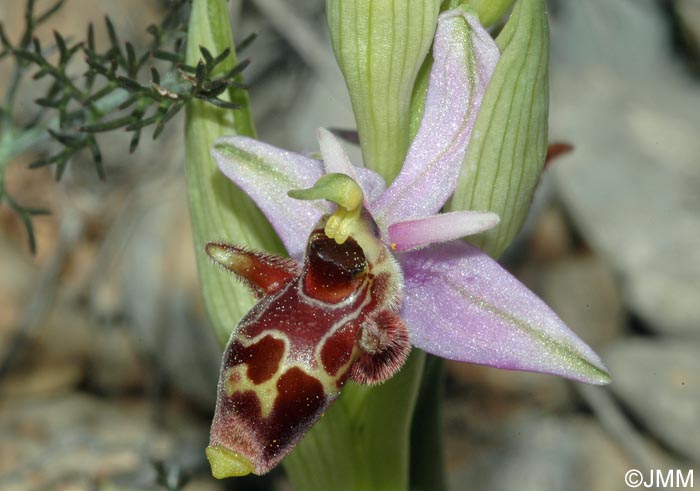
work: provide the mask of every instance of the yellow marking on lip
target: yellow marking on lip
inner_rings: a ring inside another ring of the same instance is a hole
[[[327,397],[334,398],[339,394],[340,390],[337,386],[338,376],[329,375],[325,370],[321,359],[321,353],[326,337],[317,346],[313,356],[316,363],[316,369],[311,369],[307,366],[296,364],[289,364],[287,358],[289,354],[289,341],[286,335],[272,330],[265,330],[253,339],[243,339],[239,336],[238,340],[244,347],[248,347],[256,343],[266,336],[270,336],[285,341],[285,349],[284,354],[274,375],[263,383],[256,384],[247,376],[248,366],[245,362],[227,369],[223,383],[223,387],[227,397],[231,397],[237,392],[253,391],[260,404],[261,416],[265,418],[269,417],[279,393],[277,383],[281,376],[290,369],[296,367],[320,382]],[[359,356],[359,348],[355,345],[350,359],[338,370],[338,374],[345,373]]]
[[[260,404],[262,418],[269,418],[279,392],[277,388],[277,383],[282,374],[295,367],[300,369],[306,374],[312,377],[320,382],[326,395],[330,398],[337,396],[340,391],[336,384],[338,377],[327,374],[318,359],[318,369],[310,371],[305,367],[296,364],[292,365],[286,365],[282,362],[279,369],[273,377],[260,384],[254,384],[247,376],[247,365],[243,364],[228,369],[224,385],[226,396],[231,397],[237,392],[243,392],[250,391],[254,392]],[[359,357],[358,347],[353,347],[353,354],[348,362],[339,369],[337,373],[345,373],[353,362]],[[239,377],[233,385],[230,380],[233,374]]]
[[[239,392],[253,391],[260,403],[262,416],[267,418],[273,409],[274,402],[278,395],[277,382],[281,376],[282,370],[280,369],[269,379],[260,384],[256,384],[251,381],[247,374],[247,364],[241,364],[230,368],[227,370],[224,387],[227,396],[231,397],[234,393]],[[232,377],[236,380],[233,384],[231,381]],[[280,367],[284,367],[283,362],[280,362]]]
[[[277,382],[286,369],[285,361],[289,352],[289,341],[286,335],[272,330],[265,330],[253,339],[246,339],[240,336],[236,339],[246,348],[258,343],[263,337],[270,336],[285,343],[285,349],[277,370],[271,378],[260,384],[255,384],[248,376],[248,363],[242,363],[234,366],[227,369],[223,383],[225,394],[230,397],[237,392],[241,392],[252,391],[256,396],[260,404],[262,417],[269,417],[275,401],[278,395]]]

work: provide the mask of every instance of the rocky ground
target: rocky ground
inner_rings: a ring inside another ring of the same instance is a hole
[[[629,469],[695,469],[696,484],[700,478],[700,138],[700,10],[697,1],[605,0],[551,2],[551,141],[570,141],[576,150],[556,161],[544,177],[527,226],[505,259],[507,265],[600,353],[614,376],[607,388],[586,387],[549,376],[508,372],[462,364],[449,364],[443,420],[449,484],[452,490],[625,490],[623,475]],[[22,223],[5,207],[0,207],[0,489],[4,491],[91,490],[226,489],[210,477],[204,457],[220,352],[207,327],[199,295],[186,208],[180,122],[176,120],[156,144],[145,142],[127,162],[125,137],[103,141],[109,179],[99,183],[87,159],[76,162],[59,185],[48,171],[25,170],[33,155],[24,156],[8,168],[7,185],[22,202],[51,209],[52,215],[35,219],[39,248],[35,259],[28,254]],[[231,1],[231,10],[245,13],[237,26],[241,34],[259,33],[247,56],[254,60],[247,74],[261,138],[294,150],[312,150],[317,126],[352,127],[352,114],[328,44],[323,21],[323,1],[302,2],[293,12],[280,0],[255,0],[244,5]],[[88,18],[98,23],[106,12],[113,17],[123,37],[143,41],[143,28],[161,15],[159,2],[72,0],[45,33],[48,40],[53,28],[81,38]],[[238,480],[227,489],[288,489],[281,471],[265,480]],[[21,29],[21,10],[0,1],[0,17],[12,37]],[[29,113],[34,93],[25,86],[20,94]],[[0,95],[7,81],[0,75]]]

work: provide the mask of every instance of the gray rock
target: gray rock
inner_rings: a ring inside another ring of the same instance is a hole
[[[204,317],[196,272],[190,225],[185,200],[186,193],[180,180],[162,183],[159,190],[152,194],[144,193],[142,202],[132,208],[139,219],[129,222],[134,232],[130,240],[123,245],[123,253],[117,266],[121,274],[124,309],[133,326],[138,345],[142,352],[161,367],[170,381],[180,390],[203,407],[213,407],[222,349],[218,344]]]
[[[595,0],[587,2],[565,2],[559,19],[553,23],[551,127],[553,140],[572,141],[576,150],[554,164],[552,171],[558,183],[561,197],[584,238],[607,258],[622,278],[625,296],[631,308],[657,330],[674,334],[699,335],[700,317],[700,192],[700,167],[697,162],[700,151],[700,91],[697,84],[673,56],[669,26],[656,5],[649,1],[620,1]]]
[[[571,228],[563,210],[560,206],[548,205],[541,212],[534,222],[533,226],[527,239],[527,253],[532,259],[542,261],[552,261],[561,258],[570,254],[574,247]]]
[[[688,48],[697,60],[700,60],[700,3],[696,0],[676,0],[673,2],[674,12],[679,22],[682,36]]]
[[[471,489],[480,489],[492,491],[557,491],[626,490],[623,479],[624,473],[631,465],[621,451],[597,425],[593,420],[577,417],[558,418],[542,416],[531,416],[508,424],[503,430],[500,444],[477,458],[468,470],[453,475],[450,481],[450,489],[456,490]]]
[[[501,399],[507,408],[512,409],[522,406],[533,406],[550,410],[559,410],[571,407],[573,397],[568,382],[562,378],[551,375],[520,371],[503,370],[474,364],[446,361],[447,372],[457,385],[469,392],[476,392],[482,395],[496,400]]]
[[[673,341],[663,341],[639,338],[620,342],[604,352],[603,356],[613,376],[613,382],[609,387],[622,402],[657,439],[668,447],[696,462],[700,462],[700,343]]]
[[[177,402],[167,401],[158,406],[158,413],[154,413],[155,405],[136,399],[108,399],[77,393],[60,396],[4,399],[0,405],[0,488],[4,491],[41,491],[49,489],[116,489],[112,483],[126,475],[141,474],[148,478],[139,486],[119,489],[155,489],[155,474],[153,462],[159,460],[179,465],[187,475],[205,467],[203,449],[206,444],[208,431],[206,423],[194,417]],[[213,489],[208,485],[200,489]]]
[[[544,300],[567,324],[573,331],[594,348],[598,348],[619,336],[621,332],[624,311],[620,289],[614,276],[606,263],[595,255],[580,254],[565,257],[555,261],[530,264],[521,269],[518,275],[520,279]]]

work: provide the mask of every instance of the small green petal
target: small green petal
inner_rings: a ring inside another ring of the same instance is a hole
[[[347,211],[350,212],[359,210],[363,203],[363,194],[359,185],[351,178],[345,174],[335,173],[323,175],[311,188],[289,190],[288,195],[293,198],[303,200],[315,200],[322,199],[331,201],[339,205]]]
[[[339,205],[335,213],[329,217],[325,227],[325,232],[328,237],[333,239],[339,244],[344,243],[351,234],[360,218],[364,197],[363,193],[359,185],[347,175],[339,173],[324,174],[310,189],[295,189],[288,192],[289,197],[301,200],[317,200],[321,199],[330,201]]]

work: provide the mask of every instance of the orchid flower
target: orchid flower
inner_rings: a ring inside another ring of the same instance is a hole
[[[322,128],[318,133],[321,161],[244,137],[227,137],[217,140],[212,153],[220,169],[255,201],[283,242],[291,258],[285,259],[211,242],[206,250],[217,263],[236,273],[256,290],[261,300],[234,331],[226,351],[208,454],[215,477],[267,472],[287,454],[336,397],[347,378],[362,383],[379,383],[394,374],[404,361],[411,345],[447,359],[509,369],[549,373],[592,384],[610,382],[602,360],[537,297],[484,252],[460,238],[489,229],[499,222],[494,213],[474,211],[439,212],[454,191],[481,100],[500,53],[491,38],[475,18],[457,9],[440,15],[433,48],[434,59],[425,104],[423,120],[396,180],[387,187],[378,173],[352,164],[336,137]],[[256,356],[266,361],[253,367]]]

